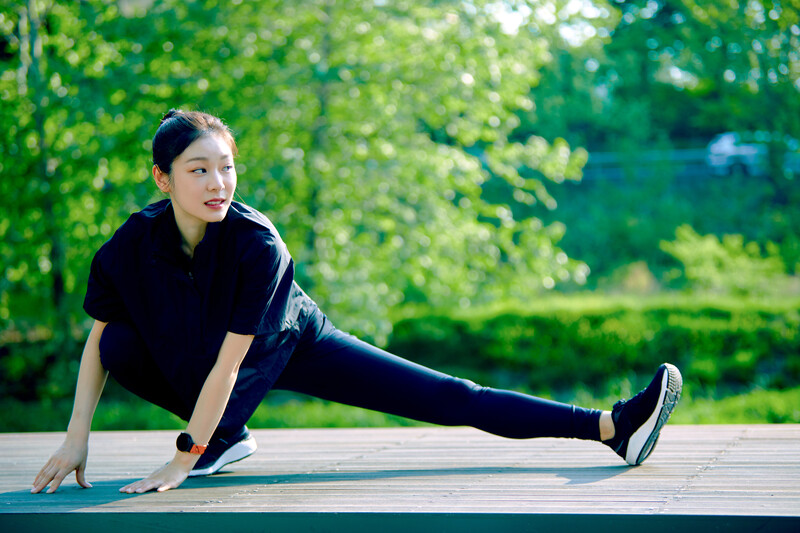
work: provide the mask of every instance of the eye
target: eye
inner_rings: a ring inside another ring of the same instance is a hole
[[[198,168],[191,171],[189,172],[196,174],[203,174],[207,171],[203,168]]]
[[[234,166],[232,165],[225,165],[223,168],[223,169],[225,172],[229,172],[233,170]]]

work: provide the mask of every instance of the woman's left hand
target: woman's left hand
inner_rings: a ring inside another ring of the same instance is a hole
[[[192,466],[187,466],[173,459],[172,461],[157,470],[144,479],[137,481],[119,489],[122,493],[142,493],[154,490],[161,492],[178,487],[188,476]]]

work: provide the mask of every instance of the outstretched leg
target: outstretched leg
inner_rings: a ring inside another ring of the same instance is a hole
[[[600,411],[560,403],[510,391],[482,387],[470,381],[449,376],[391,354],[327,325],[317,338],[298,347],[274,387],[303,393],[328,400],[446,426],[470,426],[507,438],[565,437],[600,440]]]

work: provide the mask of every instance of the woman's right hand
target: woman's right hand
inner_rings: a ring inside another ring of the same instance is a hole
[[[77,483],[86,489],[93,486],[86,482],[84,476],[88,453],[88,443],[76,444],[66,441],[61,446],[51,457],[35,478],[31,493],[39,493],[50,484],[47,493],[52,493],[56,491],[66,476],[75,470]]]

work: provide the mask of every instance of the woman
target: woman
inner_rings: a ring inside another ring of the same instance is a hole
[[[611,411],[586,409],[512,392],[481,387],[469,381],[447,376],[387,353],[336,329],[294,281],[294,263],[274,226],[263,214],[232,200],[236,185],[235,140],[220,119],[204,113],[171,110],[164,116],[153,139],[153,177],[157,187],[170,196],[132,215],[93,257],[84,308],[95,321],[82,354],[74,406],[65,441],[36,476],[32,492],[54,492],[73,470],[80,486],[91,487],[84,479],[90,423],[108,373],[133,393],[172,412],[188,422],[186,430],[177,437],[175,458],[146,478],[119,489],[125,493],[176,488],[189,476],[210,474],[253,453],[257,445],[244,424],[271,388],[297,391],[333,401],[381,411],[441,425],[468,425],[508,438],[565,437],[601,441],[634,466],[648,457],[681,392],[681,375],[673,365],[662,364],[650,385],[631,400],[617,402]]]

